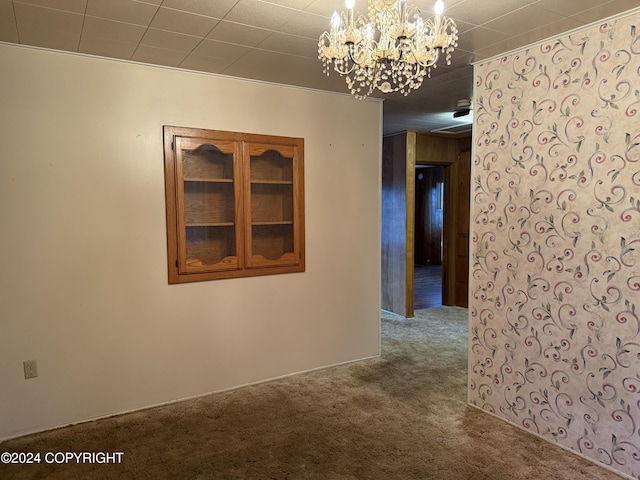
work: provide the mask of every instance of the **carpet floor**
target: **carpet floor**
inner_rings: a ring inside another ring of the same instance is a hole
[[[547,443],[492,416],[466,405],[467,337],[467,309],[444,307],[416,311],[416,318],[406,319],[389,314],[382,314],[382,357],[330,368],[165,406],[9,440],[0,444],[0,452],[123,452],[120,464],[58,464],[14,465],[0,464],[0,479],[68,479],[72,478],[127,479],[265,479],[380,480],[427,479],[450,480],[613,480],[621,477],[551,443]]]

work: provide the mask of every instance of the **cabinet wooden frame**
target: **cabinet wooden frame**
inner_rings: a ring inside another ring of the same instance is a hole
[[[169,284],[251,276],[301,272],[305,271],[304,206],[304,140],[300,138],[262,135],[171,126],[163,126]]]

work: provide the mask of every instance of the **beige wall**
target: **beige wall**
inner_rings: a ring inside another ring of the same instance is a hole
[[[233,387],[319,367],[379,354],[380,176],[382,105],[379,101],[358,101],[346,96],[0,44],[0,123],[2,172],[0,176],[0,303],[2,311],[0,338],[0,439],[12,436]],[[167,282],[162,137],[163,124],[299,137],[305,138],[306,241],[307,271],[303,273],[168,286]],[[39,378],[23,380],[22,360],[38,359]]]
[[[640,478],[640,404],[637,399],[640,388],[640,136],[638,77],[640,68],[640,9],[630,13],[475,66],[475,107],[472,179],[472,262],[470,280],[469,403],[631,478]]]

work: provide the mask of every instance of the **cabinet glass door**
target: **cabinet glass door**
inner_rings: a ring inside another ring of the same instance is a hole
[[[245,144],[245,167],[250,172],[245,177],[245,195],[247,207],[246,218],[246,236],[247,266],[252,267],[295,265],[300,263],[300,237],[296,220],[298,216],[296,200],[299,196],[299,186],[295,180],[298,161],[298,150],[295,145]]]
[[[176,137],[175,147],[176,155],[178,226],[178,268],[180,273],[194,273],[237,269],[242,268],[242,258],[241,225],[239,221],[242,206],[240,190],[240,166],[237,142],[229,141],[214,141],[207,139]]]
[[[166,215],[167,221],[167,253],[168,278],[169,284],[301,272],[305,271],[304,234],[304,139],[172,126],[163,126]]]

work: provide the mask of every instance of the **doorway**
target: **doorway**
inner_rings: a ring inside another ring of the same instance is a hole
[[[446,138],[441,136],[417,135],[414,131],[400,134],[383,137],[382,174],[381,243],[381,309],[411,318],[414,314],[415,222],[416,202],[415,198],[417,165],[421,165],[441,168],[443,181],[442,210],[441,270],[441,305],[467,306],[469,207],[471,138]]]
[[[444,218],[445,167],[440,165],[416,165],[415,180],[414,275],[414,309],[421,309],[442,306],[443,280]]]

